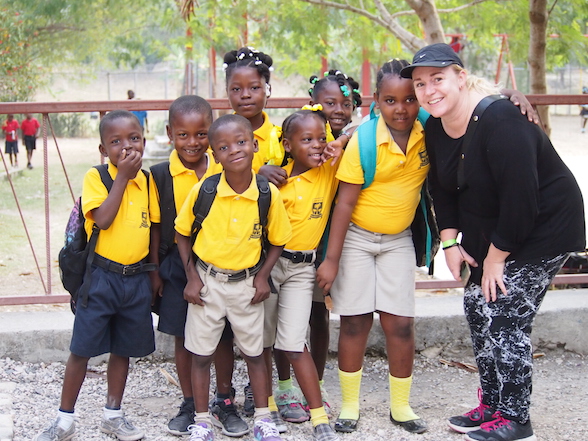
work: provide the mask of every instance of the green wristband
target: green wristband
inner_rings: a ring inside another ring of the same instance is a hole
[[[444,250],[451,247],[459,244],[457,241],[457,239],[450,239],[442,242],[442,247]]]

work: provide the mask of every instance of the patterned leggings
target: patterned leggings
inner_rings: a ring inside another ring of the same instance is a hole
[[[506,263],[504,274],[505,285],[509,295],[498,294],[497,301],[486,303],[481,286],[471,283],[465,288],[464,309],[470,328],[474,352],[479,371],[484,404],[501,413],[504,417],[524,424],[529,418],[529,409],[532,384],[532,369],[533,365],[531,341],[530,335],[534,318],[553,279],[568,257],[568,253],[525,262],[511,261]]]

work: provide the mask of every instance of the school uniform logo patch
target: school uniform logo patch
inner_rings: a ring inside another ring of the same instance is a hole
[[[420,158],[420,162],[419,169],[425,167],[429,165],[429,158],[425,147],[422,150],[418,152],[419,158]]]
[[[258,220],[253,226],[253,230],[251,235],[249,239],[260,239],[262,235],[262,226],[260,222]]]
[[[148,219],[148,215],[146,210],[143,210],[141,214],[142,219],[141,223],[140,228],[149,228]]]
[[[324,199],[320,198],[319,199],[315,199],[312,206],[312,212],[308,220],[313,219],[317,219],[322,218],[323,206],[323,200]]]

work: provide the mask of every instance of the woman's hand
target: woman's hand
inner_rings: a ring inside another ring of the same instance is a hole
[[[452,246],[444,250],[446,263],[454,279],[458,281],[462,281],[461,275],[462,265],[465,262],[473,267],[477,267],[478,265],[474,258],[465,251],[462,246],[458,244],[459,245]]]
[[[504,273],[505,261],[500,259],[496,260],[492,260],[487,256],[483,264],[482,287],[482,291],[487,302],[496,301],[497,297],[497,285],[505,296],[507,294],[507,290],[504,283],[503,277]]]
[[[505,262],[510,253],[497,248],[492,244],[491,244],[483,264],[482,289],[484,296],[487,302],[496,301],[497,297],[497,285],[505,296],[508,294],[503,278],[504,274]]]

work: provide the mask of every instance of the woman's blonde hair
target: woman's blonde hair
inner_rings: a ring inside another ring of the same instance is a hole
[[[498,86],[491,83],[485,79],[469,73],[463,68],[458,65],[454,64],[452,66],[458,75],[463,70],[466,74],[466,86],[468,90],[472,90],[484,95],[495,95],[500,93],[500,90]]]

